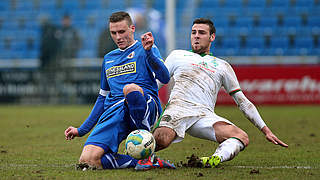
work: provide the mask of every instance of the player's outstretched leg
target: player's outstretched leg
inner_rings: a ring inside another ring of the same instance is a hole
[[[202,165],[202,167],[216,167],[220,164],[221,160],[222,159],[218,156],[212,155],[214,156],[206,157],[202,157],[201,156],[200,161]]]
[[[138,161],[139,160],[137,160],[128,155],[124,155],[116,153],[106,153],[104,154],[103,154],[99,161],[101,162],[101,167],[93,165],[88,164],[90,163],[85,162],[81,162],[78,164],[76,164],[76,170],[83,170],[81,171],[92,170],[111,169],[133,168],[135,168]]]
[[[168,161],[164,160],[160,159],[160,158],[153,154],[148,159],[140,160],[137,163],[135,170],[149,170],[155,168],[161,168],[176,169],[176,168],[173,163],[171,163],[167,160]]]
[[[216,167],[222,162],[230,160],[234,158],[239,152],[245,148],[245,146],[242,141],[237,138],[231,137],[233,138],[230,138],[221,143],[212,156],[208,157],[204,157],[200,158],[201,164],[202,162],[203,167]]]
[[[103,155],[101,159],[101,162],[103,169],[119,169],[136,167],[138,160],[135,159],[128,155],[126,155],[115,153],[107,153]]]

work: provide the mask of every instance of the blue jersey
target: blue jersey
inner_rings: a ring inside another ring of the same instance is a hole
[[[160,103],[158,96],[158,88],[152,66],[149,62],[149,58],[148,55],[140,42],[136,41],[133,45],[124,50],[118,49],[112,51],[105,56],[102,66],[101,81],[101,89],[110,92],[106,98],[105,103],[105,108],[124,98],[123,89],[125,85],[133,83],[139,85],[143,90],[145,94],[150,94],[161,108]],[[151,60],[154,61],[159,61],[160,63],[164,63],[158,49],[154,46],[153,46],[150,53],[151,53],[156,57]]]
[[[158,87],[156,81],[157,78],[161,83],[166,83],[170,80],[169,73],[162,60],[158,49],[154,46],[149,50],[145,50],[140,42],[136,41],[134,44],[124,50],[117,49],[105,55],[102,66],[101,77],[101,89],[95,105],[91,113],[87,119],[78,129],[79,136],[82,136],[90,131],[95,125],[95,127],[86,141],[85,145],[95,145],[103,148],[105,152],[117,152],[119,145],[133,129],[131,128],[140,128],[151,129],[151,127],[155,122],[158,114],[160,114],[162,110],[158,96]],[[146,109],[140,123],[136,123],[130,114],[128,107],[125,102],[123,91],[124,86],[133,83],[139,86],[143,89],[146,102]]]
[[[84,123],[78,128],[79,136],[82,136],[89,132],[96,124],[105,121],[106,113],[113,110],[113,108],[119,108],[115,106],[124,101],[123,87],[128,84],[133,83],[138,85],[143,89],[145,96],[151,96],[156,105],[157,112],[160,114],[162,110],[159,98],[158,97],[158,87],[156,81],[156,79],[165,84],[169,82],[170,79],[168,71],[164,64],[158,49],[154,45],[149,51],[145,50],[140,42],[136,41],[134,44],[124,50],[118,49],[112,51],[105,56],[103,61],[101,73],[101,89],[95,105],[92,110],[91,113]]]

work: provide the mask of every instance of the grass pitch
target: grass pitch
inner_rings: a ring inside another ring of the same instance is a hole
[[[0,108],[0,179],[123,179],[127,178],[136,179],[202,179],[320,179],[320,127],[319,114],[320,106],[262,106],[258,108],[264,120],[274,133],[282,140],[289,145],[288,149],[273,145],[267,141],[259,130],[252,125],[235,106],[217,106],[216,113],[230,120],[248,133],[250,140],[250,145],[233,160],[222,163],[220,167],[211,169],[189,168],[182,167],[175,170],[159,169],[142,172],[137,172],[132,169],[93,171],[76,171],[74,165],[78,159],[87,136],[70,141],[64,140],[64,130],[71,125],[79,127],[91,110],[90,106],[2,106]],[[217,146],[217,144],[187,136],[185,140],[180,143],[172,144],[168,149],[158,152],[159,156],[176,164],[187,161],[186,157],[192,154],[199,156],[207,156],[212,154]],[[125,149],[122,143],[119,148],[121,152]]]

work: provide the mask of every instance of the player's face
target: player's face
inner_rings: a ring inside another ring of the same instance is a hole
[[[110,31],[110,33],[113,40],[120,49],[125,49],[134,43],[134,35],[135,27],[136,26],[132,25],[129,26],[126,20],[122,20],[122,21],[112,23],[111,21],[109,25]]]
[[[203,53],[207,53],[207,55],[210,51],[210,47],[215,38],[215,34],[211,34],[210,36],[210,32],[209,25],[205,24],[195,24],[192,26],[191,37],[191,44],[193,52],[200,54]]]

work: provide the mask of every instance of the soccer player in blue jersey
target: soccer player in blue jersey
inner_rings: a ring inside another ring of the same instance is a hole
[[[158,116],[162,112],[160,101],[158,97],[158,88],[156,79],[165,84],[169,82],[169,73],[165,66],[158,50],[154,43],[154,38],[150,32],[146,33],[141,36],[141,42],[134,39],[135,27],[128,13],[124,12],[116,12],[111,15],[109,19],[109,27],[111,36],[113,40],[117,45],[118,49],[112,51],[105,55],[102,65],[101,76],[101,88],[98,97],[90,115],[79,128],[69,127],[65,130],[65,136],[67,140],[83,136],[93,129],[85,144],[77,166],[78,169],[85,169],[89,168],[96,169],[111,169],[137,167],[137,164],[145,168],[175,168],[174,165],[162,160],[157,157],[139,161],[127,155],[118,154],[118,146],[127,136],[132,130],[141,129],[151,130]]]

